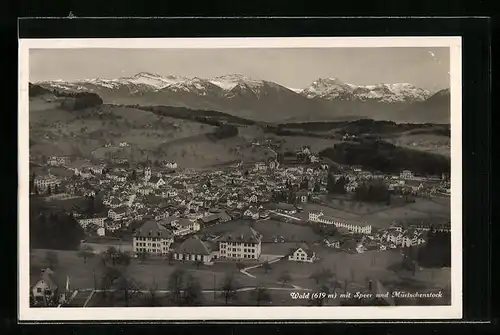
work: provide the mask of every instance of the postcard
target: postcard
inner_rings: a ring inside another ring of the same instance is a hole
[[[19,319],[25,321],[145,320],[150,321],[243,320],[337,320],[456,319],[462,318],[461,89],[461,37],[303,37],[295,38],[81,39],[21,39],[19,50]]]

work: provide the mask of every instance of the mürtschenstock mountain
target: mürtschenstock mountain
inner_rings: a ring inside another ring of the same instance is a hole
[[[189,78],[171,75],[163,76],[156,74],[143,72],[130,77],[111,79],[88,79],[70,82],[58,80],[36,83],[44,88],[75,92],[81,91],[97,93],[105,103],[178,106],[194,109],[213,110],[259,121],[272,122],[296,122],[344,120],[366,118],[399,122],[426,123],[450,123],[450,97],[449,90],[443,90],[433,95],[427,91],[407,83],[383,84],[364,86],[345,83],[336,78],[320,78],[304,89],[292,89],[271,81],[253,79],[239,74],[234,74],[211,78]]]

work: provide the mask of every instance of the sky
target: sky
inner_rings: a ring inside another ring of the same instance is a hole
[[[336,78],[346,83],[358,85],[369,85],[383,83],[408,83],[434,92],[444,88],[449,88],[450,48],[405,47],[391,48],[327,48],[265,49],[261,48],[245,49],[98,49],[94,48],[80,49],[30,49],[30,82],[54,80],[72,81],[81,79],[100,78],[112,79],[122,77],[132,76],[140,72],[147,72],[168,75],[208,78],[235,73],[258,79],[273,81],[286,87],[298,89],[306,87],[319,78]]]

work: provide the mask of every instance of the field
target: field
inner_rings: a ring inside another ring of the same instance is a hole
[[[449,157],[451,153],[450,144],[450,137],[434,134],[414,134],[410,132],[406,132],[408,133],[403,133],[396,137],[387,139],[390,142],[396,145],[400,146],[439,154],[444,155]]]

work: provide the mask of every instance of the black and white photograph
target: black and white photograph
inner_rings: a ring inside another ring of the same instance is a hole
[[[67,319],[145,319],[150,320],[257,319],[460,318],[462,309],[461,226],[461,41],[456,37],[180,39],[20,40],[19,164],[20,168],[19,275],[21,314],[30,320]]]

